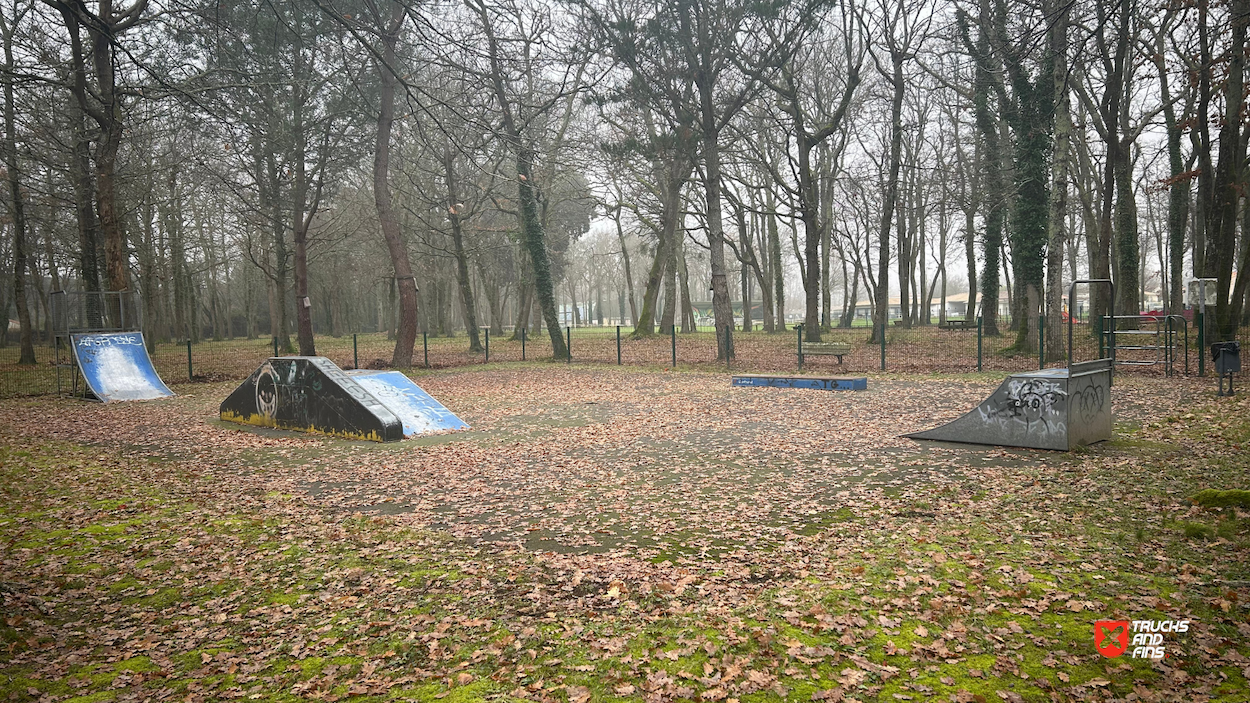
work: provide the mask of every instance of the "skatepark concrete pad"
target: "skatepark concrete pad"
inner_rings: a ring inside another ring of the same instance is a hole
[[[929,430],[905,435],[909,438],[1067,451],[1079,446],[1110,439],[1114,430],[1111,399],[1111,359],[1102,359],[1073,365],[1069,368],[1042,370],[1011,375],[978,407],[945,425]]]
[[[354,370],[346,373],[402,420],[404,437],[411,437],[436,432],[470,429],[468,425],[402,373],[397,371]]]
[[[732,387],[768,387],[831,390],[867,390],[867,377],[828,377],[794,376],[744,374],[732,376]]]
[[[353,378],[325,357],[271,357],[221,403],[219,411],[222,420],[252,425],[310,432],[346,438],[387,442],[403,439],[403,424],[400,418]]]
[[[74,357],[89,390],[95,398],[105,403],[121,401],[150,400],[174,396],[173,392],[165,385],[156,372],[146,348],[143,334],[139,332],[118,333],[89,333],[71,335],[70,339]]]

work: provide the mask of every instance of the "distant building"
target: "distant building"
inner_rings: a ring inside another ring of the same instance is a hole
[[[948,294],[946,298],[946,319],[967,317],[968,299],[968,292]],[[872,313],[875,308],[875,301],[869,300],[859,300],[855,306],[855,318],[860,319],[871,319]],[[889,319],[896,319],[901,317],[901,310],[898,296],[889,299]],[[934,319],[941,319],[942,302],[941,298],[933,298],[930,303],[930,316]],[[1006,315],[1010,313],[1007,294],[1005,290],[1000,290],[999,299],[999,315]],[[973,317],[982,297],[978,294]]]

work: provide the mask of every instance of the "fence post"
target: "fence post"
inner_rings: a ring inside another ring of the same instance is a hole
[[[490,333],[488,328],[484,328],[485,338],[485,362],[489,364],[490,340]]]
[[[616,347],[618,362],[618,366],[622,365],[621,342],[621,326],[617,324],[616,329]]]
[[[1198,375],[1201,377],[1205,376],[1205,360],[1206,356],[1205,341],[1205,314],[1199,311],[1195,316],[1198,328],[1197,332],[1198,354]]]
[[[354,368],[359,369],[358,352],[358,346],[357,333],[353,333],[353,364]]]
[[[887,314],[881,325],[880,342],[880,368],[883,373],[886,369],[886,335],[889,325],[889,319]]]
[[[1045,315],[1038,315],[1038,333],[1039,355],[1039,370],[1045,369],[1045,346],[1044,342],[1045,328]]]
[[[422,332],[423,338],[423,344],[424,364],[425,368],[429,369],[428,348],[428,334],[427,330]]]
[[[278,347],[278,340],[276,336],[273,339],[273,356],[275,357],[279,356]]]
[[[982,369],[983,327],[983,321],[981,316],[977,316],[977,371],[981,373]]]
[[[566,326],[566,341],[567,359],[567,363],[571,363],[572,359],[571,344],[571,326]]]
[[[192,344],[189,338],[186,343],[187,351],[187,358],[188,380],[193,381],[192,349]]]
[[[527,328],[523,327],[521,331],[522,355],[522,361],[526,361],[526,340]]]
[[[795,325],[796,335],[796,350],[798,361],[798,371],[801,372],[803,364],[802,339],[802,324]]]

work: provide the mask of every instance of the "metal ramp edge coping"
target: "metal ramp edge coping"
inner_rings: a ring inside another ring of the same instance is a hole
[[[220,404],[219,413],[221,420],[255,426],[307,432],[341,438],[387,442],[405,439],[405,417],[376,394],[325,357],[282,356],[269,358]],[[410,384],[433,404],[443,408],[415,385]]]
[[[1006,377],[988,397],[969,411],[937,427],[902,435],[912,439],[1068,451],[1076,447],[1110,439],[1114,430],[1110,394],[1114,361],[1109,358],[1073,363],[1069,368],[1056,368],[1012,374]]]
[[[821,390],[850,390],[861,391],[867,389],[867,377],[825,377],[758,374],[740,374],[732,376],[731,385],[735,387],[766,387],[812,389]]]
[[[103,403],[161,399],[175,395],[158,375],[148,353],[142,332],[73,333],[69,335],[70,348],[77,368],[91,397]]]

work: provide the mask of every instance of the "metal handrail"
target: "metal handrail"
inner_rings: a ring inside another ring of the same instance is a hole
[[[1068,366],[1071,367],[1073,363],[1073,318],[1071,311],[1075,297],[1075,287],[1079,284],[1106,284],[1109,288],[1111,293],[1110,300],[1110,309],[1114,314],[1115,306],[1115,285],[1111,279],[1081,279],[1072,281],[1069,290],[1068,302],[1069,306],[1068,325]],[[1114,369],[1115,351],[1115,345],[1114,334],[1110,338],[1110,358]],[[1115,321],[1111,320],[1112,333],[1114,333]]]
[[[1166,348],[1160,342],[1163,330],[1160,326],[1160,316],[1140,315],[1117,315],[1103,316],[1104,320],[1111,323],[1111,331],[1106,334],[1113,346],[1119,349],[1134,351],[1153,351],[1155,357],[1153,361],[1143,361],[1132,359],[1114,362],[1118,365],[1157,365],[1160,360],[1160,352]],[[1115,342],[1115,335],[1153,335],[1155,344],[1149,346],[1130,343],[1121,346]],[[1153,323],[1154,329],[1132,329],[1118,330],[1116,324],[1118,320]]]

